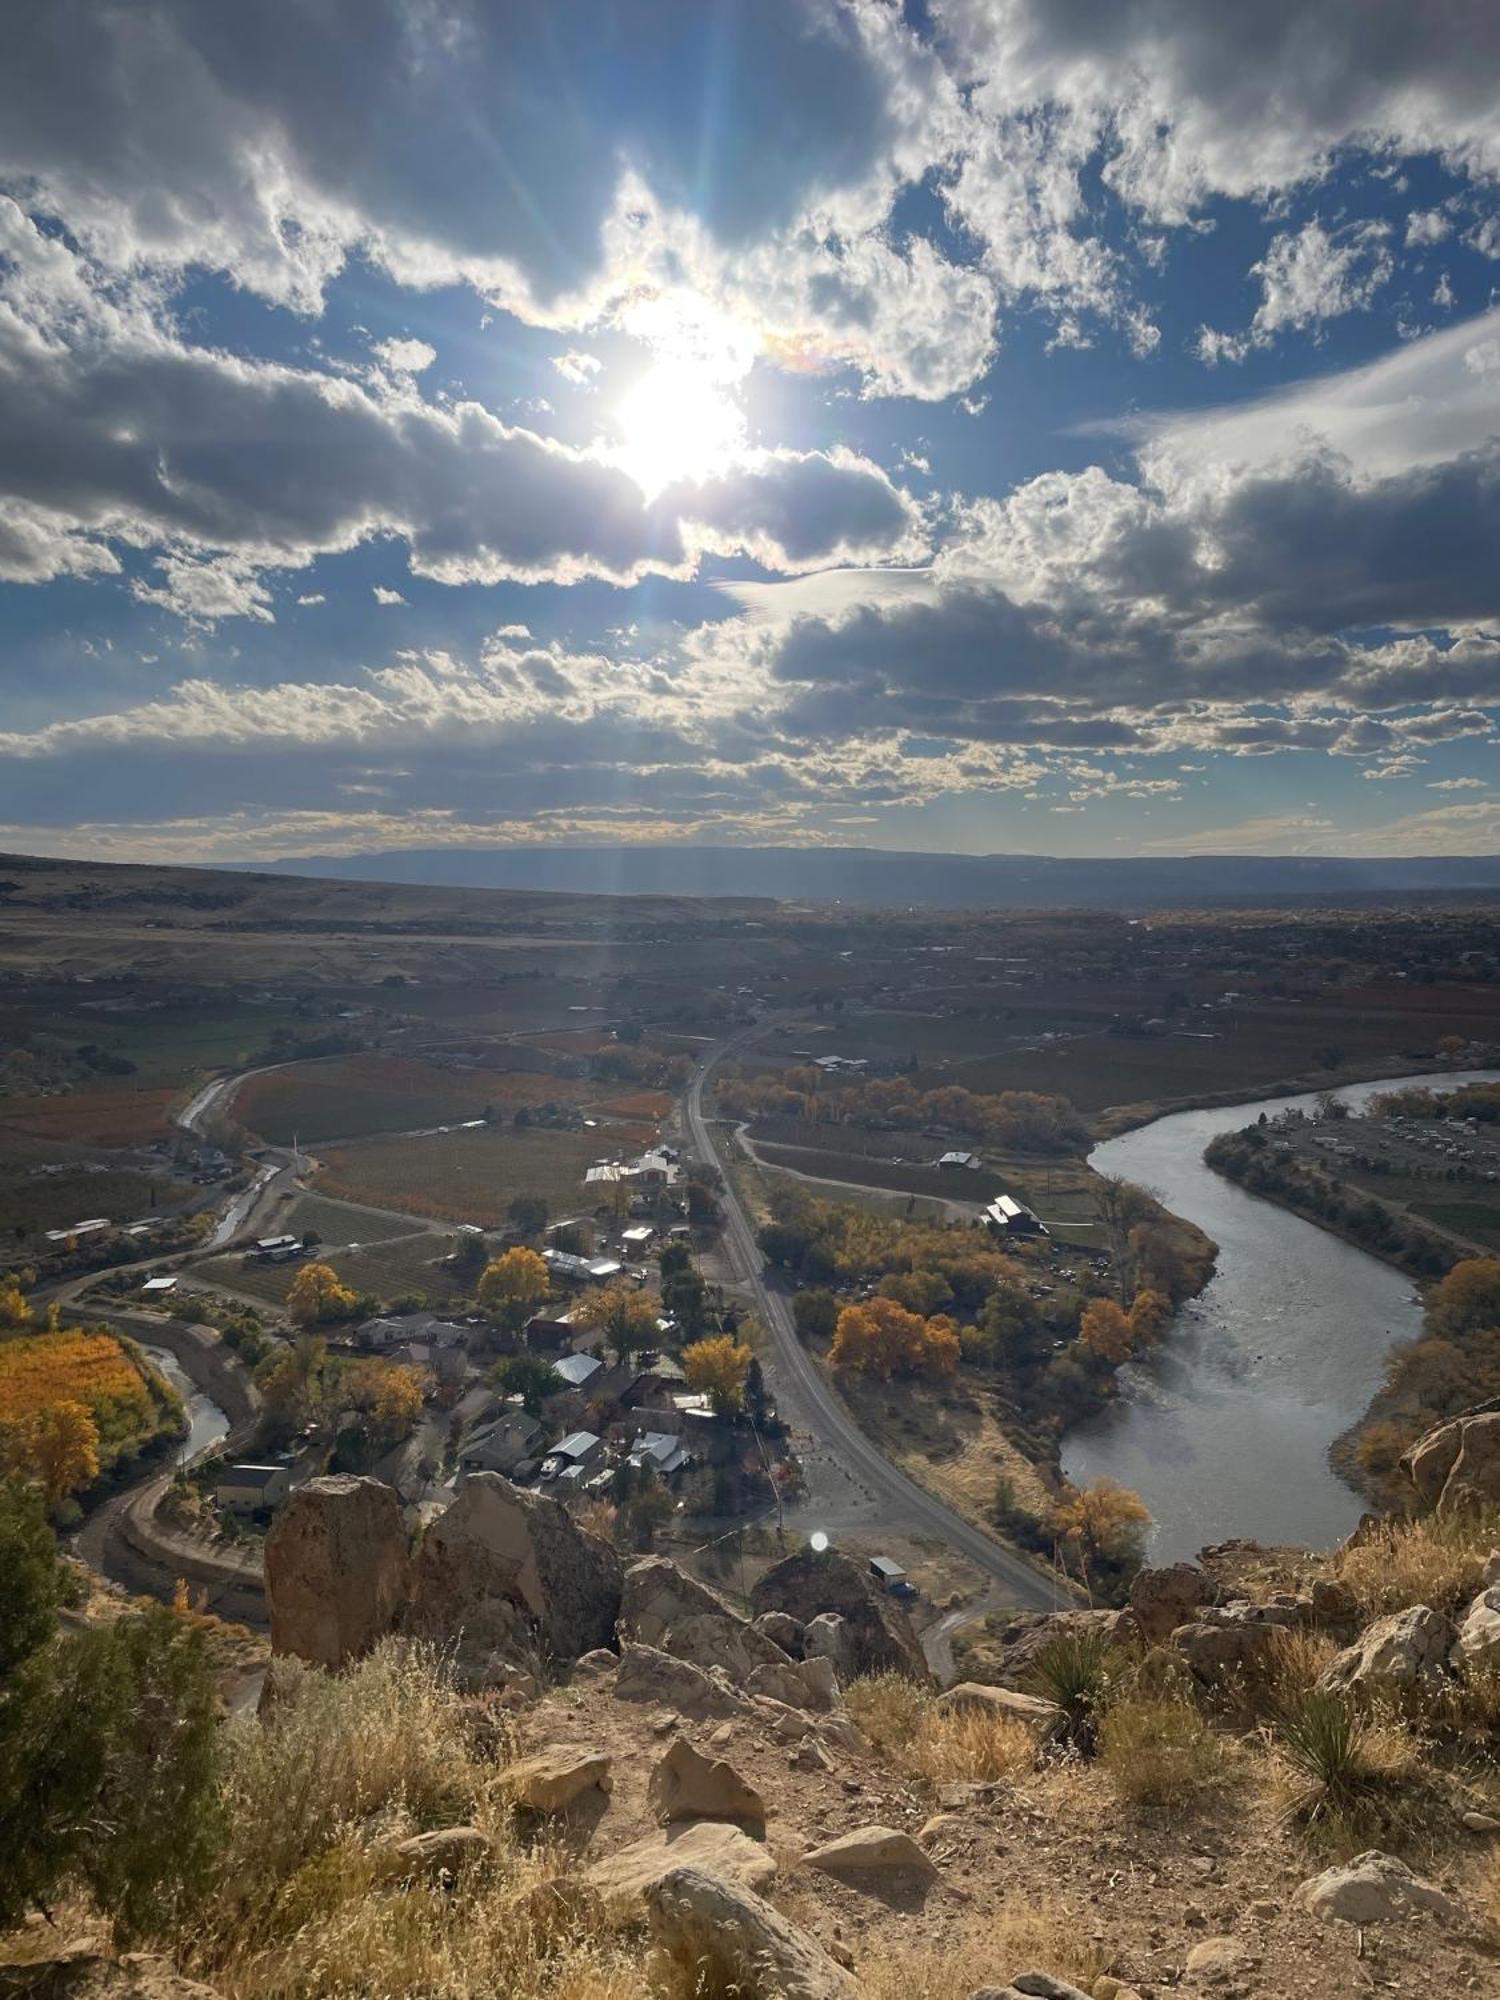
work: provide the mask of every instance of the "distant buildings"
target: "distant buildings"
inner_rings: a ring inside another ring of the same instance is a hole
[[[994,1199],[985,1210],[984,1219],[989,1228],[999,1233],[1023,1235],[1048,1235],[1046,1227],[1031,1209],[1008,1195],[1001,1194]]]

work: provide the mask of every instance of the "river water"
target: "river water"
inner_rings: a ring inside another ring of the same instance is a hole
[[[214,1401],[194,1385],[175,1356],[165,1348],[142,1342],[142,1352],[184,1399],[190,1426],[188,1437],[179,1448],[179,1460],[188,1461],[224,1437],[230,1429],[229,1417]]]
[[[1327,1447],[1361,1415],[1381,1382],[1387,1352],[1420,1331],[1421,1305],[1410,1279],[1362,1251],[1233,1185],[1204,1166],[1202,1151],[1213,1136],[1291,1107],[1312,1108],[1309,1094],[1173,1114],[1099,1145],[1089,1157],[1092,1167],[1148,1186],[1171,1210],[1203,1228],[1221,1247],[1215,1275],[1201,1296],[1185,1305],[1148,1363],[1121,1371],[1121,1400],[1065,1439],[1062,1469],[1077,1484],[1107,1475],[1140,1492],[1152,1512],[1149,1559],[1160,1563],[1191,1557],[1202,1544],[1234,1536],[1326,1548],[1352,1530],[1364,1505],[1328,1464]],[[1336,1095],[1352,1106],[1408,1082],[1443,1089],[1496,1076],[1477,1071],[1397,1078],[1344,1087]]]

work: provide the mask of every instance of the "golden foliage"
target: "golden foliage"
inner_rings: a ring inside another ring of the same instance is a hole
[[[1134,1333],[1130,1319],[1115,1301],[1102,1297],[1092,1301],[1082,1315],[1079,1332],[1080,1342],[1101,1360],[1117,1365],[1129,1359],[1134,1347]]]
[[[487,1265],[479,1281],[476,1297],[481,1310],[510,1330],[515,1330],[545,1302],[550,1292],[550,1276],[546,1264],[538,1253],[524,1246],[517,1246],[507,1250]]]
[[[686,1347],[681,1355],[684,1374],[690,1389],[710,1395],[716,1411],[723,1415],[737,1412],[743,1405],[744,1391],[752,1356],[751,1348],[726,1334],[703,1339]]]
[[[342,1283],[334,1269],[326,1263],[312,1262],[299,1268],[288,1293],[286,1307],[288,1315],[295,1324],[305,1327],[346,1317],[354,1310],[358,1294]]]
[[[844,1308],[839,1315],[830,1352],[831,1366],[856,1370],[887,1380],[896,1375],[953,1375],[961,1352],[957,1325],[944,1315],[925,1320],[893,1300],[879,1295]]]
[[[90,1411],[81,1402],[65,1399],[33,1411],[0,1429],[0,1461],[7,1470],[38,1482],[50,1507],[93,1483],[100,1473],[99,1430]]]
[[[1053,1525],[1060,1538],[1074,1547],[1085,1569],[1101,1557],[1115,1556],[1127,1548],[1136,1530],[1150,1523],[1151,1515],[1140,1496],[1112,1479],[1102,1478],[1080,1488],[1065,1484],[1054,1509]]]

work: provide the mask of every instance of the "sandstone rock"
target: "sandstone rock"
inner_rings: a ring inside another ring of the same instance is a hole
[[[1024,2000],[1054,2000],[1091,2000],[1080,1989],[1050,1974],[1039,1971],[1027,1971],[1017,1975],[1010,1985],[1003,1987],[989,1986],[977,1989],[969,1996],[969,2000]]]
[[[700,1869],[750,1890],[763,1889],[776,1874],[776,1861],[765,1845],[731,1822],[708,1820],[678,1822],[590,1865],[581,1879],[606,1899],[638,1896],[680,1867]]]
[[[1042,1736],[1050,1733],[1062,1720],[1061,1711],[1051,1701],[1017,1690],[980,1683],[966,1682],[957,1684],[938,1697],[934,1708],[943,1713],[980,1712],[1019,1721]]]
[[[393,1868],[401,1874],[431,1878],[447,1874],[455,1876],[488,1863],[493,1854],[492,1842],[478,1829],[468,1824],[423,1832],[394,1844],[389,1851]]]
[[[916,1836],[917,1842],[925,1851],[963,1834],[967,1827],[967,1822],[961,1814],[952,1812],[941,1812],[931,1816],[923,1823]]]
[[[1440,1513],[1500,1501],[1500,1408],[1483,1407],[1439,1425],[1419,1438],[1399,1462],[1425,1503]]]
[[[1460,1621],[1457,1638],[1450,1655],[1450,1664],[1459,1670],[1480,1665],[1500,1664],[1500,1585],[1492,1585],[1484,1590],[1468,1607]]]
[[[767,1811],[762,1797],[728,1762],[703,1755],[687,1739],[679,1737],[655,1766],[648,1781],[648,1803],[655,1818],[663,1825],[690,1819],[743,1820],[764,1826]]]
[[[775,1641],[739,1615],[710,1588],[680,1570],[677,1565],[664,1557],[648,1557],[631,1565],[625,1572],[619,1614],[619,1637],[656,1648],[706,1669],[721,1667],[740,1683],[759,1665],[786,1666],[790,1656]]]
[[[591,1650],[580,1657],[573,1665],[571,1679],[575,1681],[601,1679],[616,1671],[620,1663],[618,1654],[606,1647],[599,1647]]]
[[[848,1679],[853,1675],[853,1661],[851,1637],[847,1621],[838,1613],[824,1612],[809,1621],[803,1631],[802,1652],[804,1658],[825,1658],[830,1661],[837,1676]]]
[[[1312,1583],[1307,1601],[1309,1621],[1317,1626],[1336,1629],[1353,1626],[1359,1618],[1359,1603],[1352,1590],[1338,1579],[1317,1579]]]
[[[1462,1825],[1469,1831],[1484,1834],[1500,1833],[1500,1817],[1476,1810],[1466,1810],[1460,1816]]]
[[[800,1742],[812,1732],[813,1722],[806,1712],[791,1707],[770,1696],[752,1695],[749,1700],[753,1714],[759,1718],[762,1726],[781,1742]],[[825,1723],[831,1723],[841,1718],[831,1716],[825,1719]]]
[[[710,1672],[651,1647],[627,1642],[623,1647],[614,1692],[617,1699],[635,1702],[667,1703],[681,1714],[699,1718],[742,1714],[745,1705],[721,1668]]]
[[[64,1946],[47,1957],[25,1963],[0,1965],[0,1995],[10,2000],[84,2000],[218,2000],[213,1988],[181,1976],[165,1959],[142,1953],[128,1953],[117,1958],[101,1951],[93,1941]]]
[[[883,1826],[871,1825],[846,1833],[811,1850],[802,1856],[802,1864],[835,1874],[874,1871],[908,1870],[928,1878],[936,1873],[933,1862],[910,1834]]]
[[[814,1657],[800,1662],[784,1661],[779,1665],[759,1665],[751,1671],[744,1684],[750,1693],[764,1695],[788,1706],[825,1713],[831,1711],[837,1702],[838,1691],[831,1663],[826,1658]]]
[[[580,1529],[560,1502],[516,1487],[497,1473],[473,1473],[465,1478],[454,1501],[426,1533],[414,1566],[406,1628],[417,1635],[457,1644],[461,1663],[471,1667],[496,1654],[514,1658],[518,1624],[536,1650],[553,1659],[572,1661],[613,1639],[621,1594],[621,1566],[612,1548]]]
[[[1295,1898],[1317,1916],[1363,1925],[1390,1920],[1420,1908],[1449,1919],[1459,1914],[1457,1905],[1439,1889],[1418,1877],[1400,1860],[1377,1850],[1369,1850],[1344,1866],[1334,1866],[1300,1884]]]
[[[793,1767],[804,1771],[830,1773],[835,1769],[834,1761],[822,1743],[809,1738],[798,1745],[790,1760]]]
[[[842,1710],[819,1718],[817,1728],[821,1740],[853,1755],[869,1755],[872,1748],[870,1741],[847,1713]]]
[[[1171,1636],[1170,1647],[1182,1657],[1196,1678],[1210,1682],[1259,1672],[1265,1664],[1277,1626],[1265,1621],[1203,1618],[1178,1628]]]
[[[1129,1605],[1140,1625],[1143,1638],[1149,1643],[1164,1641],[1177,1628],[1192,1621],[1199,1606],[1205,1602],[1209,1594],[1208,1579],[1196,1564],[1180,1562],[1166,1567],[1140,1569],[1130,1583]]]
[[[1191,1949],[1186,1959],[1186,1972],[1189,1977],[1216,1981],[1233,1979],[1246,1969],[1250,1955],[1245,1945],[1233,1936],[1222,1935],[1205,1938]]]
[[[1110,1641],[1133,1639],[1139,1632],[1133,1613],[1103,1610],[1085,1610],[1061,1612],[1018,1612],[1007,1618],[995,1634],[997,1649],[992,1662],[998,1680],[1012,1685],[1025,1679],[1040,1654],[1056,1637],[1097,1633]]]
[[[502,1787],[513,1804],[533,1812],[550,1813],[562,1811],[587,1790],[609,1792],[612,1786],[611,1758],[597,1749],[550,1748],[510,1764],[501,1775]]]
[[[817,1941],[759,1898],[734,1883],[695,1866],[673,1868],[645,1892],[651,1932],[656,1947],[708,1991],[734,1991],[746,2000],[857,2000],[859,1985]]]
[[[1334,1692],[1373,1692],[1379,1689],[1409,1689],[1434,1683],[1444,1676],[1446,1658],[1453,1642],[1453,1629],[1447,1618],[1425,1606],[1417,1605],[1374,1621],[1352,1645],[1336,1656],[1320,1677],[1319,1687]]]
[[[773,1611],[760,1614],[752,1621],[753,1629],[760,1633],[793,1659],[803,1657],[805,1629],[801,1621],[783,1612]]]
[[[276,1515],[265,1542],[264,1565],[273,1649],[333,1670],[368,1651],[393,1628],[407,1591],[410,1566],[408,1540],[396,1489],[375,1479],[342,1475],[316,1479],[295,1491]]]
[[[756,1611],[781,1610],[807,1623],[828,1610],[839,1614],[846,1623],[850,1671],[858,1673],[895,1670],[927,1686],[931,1678],[921,1646],[904,1609],[877,1585],[866,1569],[837,1550],[803,1550],[776,1564],[759,1579],[751,1593]]]

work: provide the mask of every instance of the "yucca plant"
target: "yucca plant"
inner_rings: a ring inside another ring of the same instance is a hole
[[[1093,1755],[1100,1716],[1106,1704],[1110,1678],[1111,1641],[1102,1632],[1086,1630],[1059,1634],[1040,1650],[1024,1678],[1027,1691],[1052,1702],[1063,1715],[1062,1735],[1068,1745],[1083,1756]]]
[[[1276,1733],[1287,1760],[1316,1788],[1317,1800],[1335,1803],[1348,1799],[1367,1775],[1366,1725],[1347,1700],[1331,1691],[1314,1688],[1298,1694],[1283,1708],[1276,1722]]]

